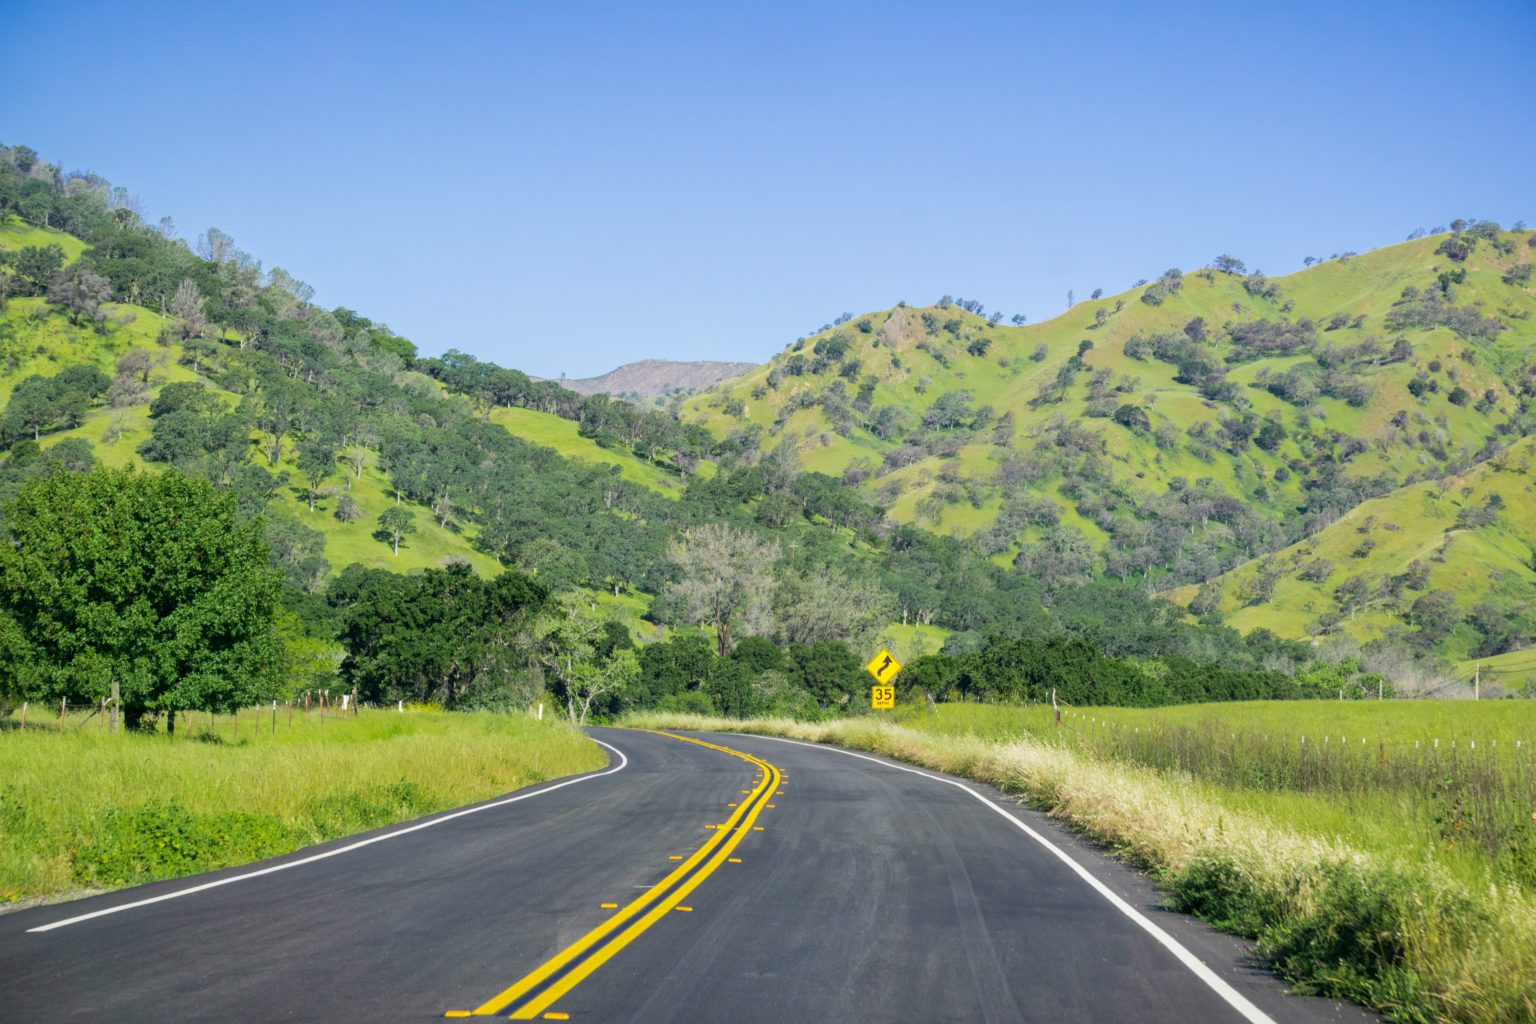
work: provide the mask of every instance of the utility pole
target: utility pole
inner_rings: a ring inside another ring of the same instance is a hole
[[[1475,663],[1474,690],[1474,700],[1480,700],[1480,661]]]

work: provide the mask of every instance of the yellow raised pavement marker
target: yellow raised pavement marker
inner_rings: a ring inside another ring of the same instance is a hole
[[[545,1011],[671,911],[692,912],[680,902],[726,861],[740,862],[730,856],[750,829],[763,830],[754,823],[782,778],[773,764],[749,754],[699,739],[656,731],[657,735],[703,746],[746,760],[761,769],[763,775],[754,789],[741,791],[750,798],[739,805],[724,824],[704,826],[713,833],[703,845],[666,876],[625,907],[603,904],[617,912],[528,974],[472,1011],[475,1016],[510,1014],[511,1019],[568,1019],[566,1015]]]

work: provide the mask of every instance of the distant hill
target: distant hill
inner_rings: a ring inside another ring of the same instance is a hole
[[[603,375],[589,378],[560,380],[563,386],[582,395],[602,394],[652,400],[674,394],[688,395],[724,381],[728,381],[757,368],[754,363],[701,360],[697,361],[676,361],[649,359],[623,365]]]

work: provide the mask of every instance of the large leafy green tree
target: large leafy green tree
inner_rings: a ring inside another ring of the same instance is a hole
[[[341,672],[369,700],[437,701],[451,708],[472,697],[480,703],[513,703],[533,695],[521,692],[519,681],[526,665],[519,661],[518,641],[530,614],[543,607],[547,591],[534,580],[512,570],[487,581],[476,576],[468,565],[456,564],[408,576],[350,566],[332,584],[327,595],[332,604],[344,610],[340,639],[349,651]]]
[[[273,690],[282,660],[273,617],[280,580],[269,567],[257,524],[239,522],[232,495],[173,471],[154,475],[125,471],[98,470],[82,474],[60,472],[29,481],[6,509],[7,544],[0,544],[0,611],[5,617],[0,655],[28,695],[96,702],[116,691],[130,729],[148,714],[165,711],[172,729],[177,709],[228,711],[260,700]]]

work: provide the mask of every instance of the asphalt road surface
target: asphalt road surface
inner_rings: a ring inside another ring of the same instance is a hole
[[[1286,994],[1284,985],[1247,961],[1243,944],[1161,908],[1155,888],[1052,823],[985,787],[846,752],[761,738],[594,729],[593,736],[612,747],[607,771],[544,785],[462,811],[339,841],[261,864],[0,916],[0,1019],[7,1022],[434,1021],[476,1015],[597,1022],[1010,1021],[1356,1021],[1373,1019],[1352,1006]]]

